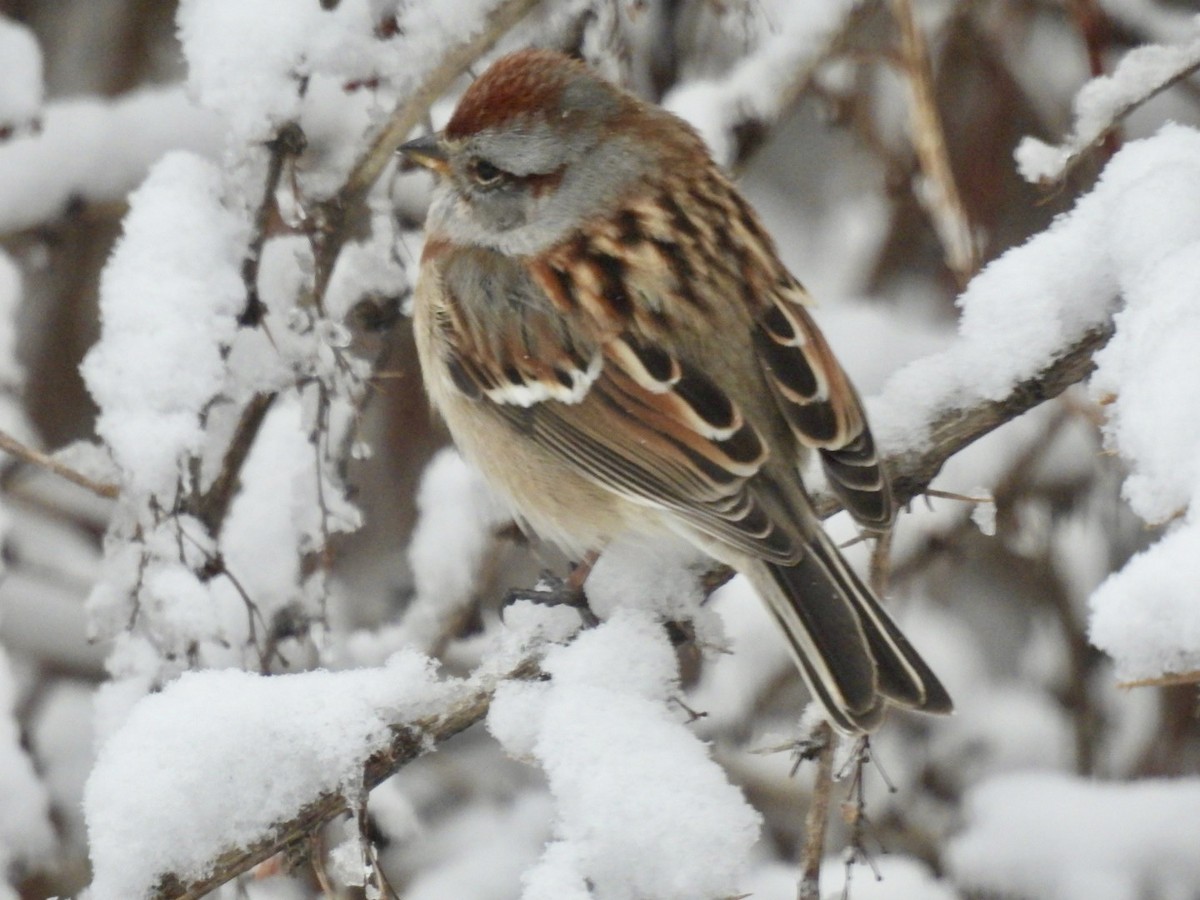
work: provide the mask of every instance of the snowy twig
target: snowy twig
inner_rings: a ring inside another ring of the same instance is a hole
[[[404,105],[395,112],[387,125],[376,137],[370,147],[356,165],[347,181],[344,193],[363,194],[376,181],[395,151],[410,133],[426,116],[431,106],[470,66],[491,49],[493,45],[537,4],[540,0],[505,0],[489,12],[481,32],[448,51],[419,87],[410,94]]]
[[[743,172],[757,150],[762,147],[770,133],[770,128],[781,120],[794,106],[799,98],[816,85],[816,76],[819,69],[842,52],[849,38],[876,7],[878,3],[861,3],[852,8],[834,31],[829,34],[823,50],[815,55],[803,58],[787,83],[772,96],[773,117],[764,116],[761,111],[746,107],[744,116],[726,125],[734,143],[730,168],[735,172]]]
[[[408,763],[435,749],[438,745],[483,719],[487,713],[497,686],[503,681],[530,678],[538,672],[536,654],[531,654],[520,661],[503,676],[472,684],[454,698],[441,713],[411,722],[395,723],[389,745],[372,755],[365,764],[362,785],[364,791],[370,791]],[[249,846],[228,851],[215,860],[209,875],[198,879],[186,880],[172,874],[164,876],[152,896],[156,900],[197,900],[278,853],[307,844],[311,835],[324,825],[354,806],[354,801],[341,793],[322,794],[301,809],[295,817],[278,825],[272,835]]]
[[[244,409],[225,454],[220,470],[206,492],[192,496],[188,504],[190,511],[205,524],[211,535],[218,532],[240,483],[240,472],[251,450],[256,436],[276,396],[274,393],[262,393],[254,396]]]
[[[319,302],[323,295],[340,249],[351,235],[346,226],[400,145],[418,124],[425,119],[432,104],[476,61],[537,4],[540,0],[505,0],[489,12],[482,31],[447,52],[439,63],[396,111],[355,165],[341,190],[321,206],[319,218],[327,234],[317,244],[315,294]]]
[[[1072,133],[1061,144],[1052,146],[1033,138],[1026,137],[1015,151],[1019,170],[1024,180],[1046,186],[1061,182],[1096,144],[1100,142],[1127,116],[1154,97],[1200,70],[1200,37],[1186,44],[1175,46],[1151,45],[1134,49],[1125,56],[1111,75],[1094,78],[1079,92],[1074,102],[1075,121]]]
[[[899,505],[906,504],[923,493],[950,457],[978,439],[1043,402],[1059,395],[1067,388],[1088,376],[1094,368],[1093,354],[1107,343],[1113,333],[1111,322],[1088,331],[1033,377],[1017,383],[1005,398],[982,402],[968,409],[951,410],[943,414],[929,426],[927,439],[920,444],[920,449],[910,450],[888,459],[894,497]],[[829,516],[839,508],[833,498],[823,497],[816,502],[821,515]]]
[[[24,461],[44,469],[90,491],[99,496],[112,499],[119,495],[119,485],[98,482],[78,471],[62,464],[51,456],[34,449],[22,443],[4,431],[0,431],[0,449]]]
[[[925,40],[916,21],[911,0],[891,0],[893,15],[900,29],[903,71],[909,87],[909,113],[914,151],[924,179],[916,196],[928,213],[944,249],[947,264],[961,285],[965,284],[978,269],[979,256],[971,225],[951,168],[941,120],[936,104],[932,69]]]
[[[536,0],[495,0],[476,35],[430,59],[431,71],[400,106],[394,118],[376,138],[333,195],[304,207],[300,224],[311,241],[314,258],[312,285],[299,302],[313,306],[322,325],[343,329],[341,322],[326,322],[325,305],[332,274],[345,246],[360,237],[370,212],[365,199],[397,145],[427,113],[432,103],[480,56],[533,6]],[[321,581],[333,560],[331,535],[345,529],[331,525],[333,502],[326,493],[338,481],[352,442],[340,441],[343,459],[331,459],[331,401],[348,397],[353,413],[361,409],[361,389],[370,366],[342,352],[343,345],[332,339],[314,350],[331,355],[327,371],[320,362],[314,373],[301,367],[295,389],[300,395],[312,384],[317,390],[316,423],[309,437],[316,460],[315,489],[319,518],[314,539],[301,556],[299,574],[320,604],[319,613],[305,613],[304,620],[324,625],[325,590]],[[269,381],[236,411],[236,427],[212,475],[204,461],[211,456],[188,447],[186,465],[190,481],[187,492],[167,510],[172,516],[182,513],[196,517],[211,537],[218,540],[244,479],[244,469],[277,397],[292,398],[292,393]],[[276,195],[286,175],[289,161],[303,151],[304,135],[294,123],[279,127],[267,145],[268,154],[263,180],[253,188],[257,205],[252,228],[240,250],[236,273],[241,282],[241,298],[231,289],[229,295],[237,304],[233,312],[242,328],[259,325],[264,311],[257,293],[260,257],[281,223]],[[210,413],[230,392],[220,391],[195,404],[203,428]],[[195,184],[213,176],[210,170],[193,161],[177,164],[195,169]],[[212,209],[213,218],[232,232],[231,214],[224,207]],[[270,659],[278,650],[258,648],[260,659]],[[212,349],[224,359],[232,344]],[[195,191],[202,200],[212,194],[206,183],[205,192]],[[170,181],[160,167],[158,177],[165,184]],[[212,293],[200,291],[201,301]],[[239,572],[246,585],[254,583]],[[263,616],[274,620],[269,609]],[[101,399],[101,407],[113,405]],[[298,93],[304,94],[303,78]]]
[[[247,290],[247,301],[238,321],[242,326],[257,326],[260,322],[266,310],[258,293],[258,275],[262,252],[269,234],[272,214],[278,214],[278,205],[275,197],[284,169],[285,161],[299,156],[306,147],[306,135],[296,122],[288,122],[279,128],[275,136],[268,144],[269,154],[268,167],[262,199],[256,211],[253,236],[243,263],[242,278]]]

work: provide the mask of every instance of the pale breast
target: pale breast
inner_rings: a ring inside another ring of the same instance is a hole
[[[591,482],[489,410],[488,400],[470,399],[457,388],[446,364],[446,341],[436,320],[440,291],[436,278],[425,276],[418,287],[414,312],[414,328],[419,359],[430,400],[445,422],[460,453],[477,468],[513,510],[539,536],[555,544],[577,559],[590,550],[600,549],[617,536],[633,533],[655,534],[669,531],[657,509],[633,502]]]

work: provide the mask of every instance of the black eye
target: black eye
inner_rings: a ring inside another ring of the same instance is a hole
[[[475,181],[482,186],[492,186],[499,183],[507,174],[495,165],[483,159],[475,159],[470,166],[470,172]]]

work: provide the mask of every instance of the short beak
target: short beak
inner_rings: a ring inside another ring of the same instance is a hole
[[[428,169],[439,175],[445,175],[449,170],[448,159],[446,150],[440,132],[425,135],[401,145],[397,150],[411,162]]]

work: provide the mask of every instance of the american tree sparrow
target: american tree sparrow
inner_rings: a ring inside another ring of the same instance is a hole
[[[800,476],[800,464],[818,452],[832,489],[862,527],[881,532],[893,523],[893,502],[859,398],[806,309],[810,296],[782,264],[759,218],[710,157],[699,136],[681,119],[601,79],[580,63],[551,51],[525,50],[500,58],[468,89],[443,132],[409,142],[401,151],[436,175],[415,302],[416,339],[427,391],[460,448],[535,531],[576,555],[598,550],[617,535],[678,535],[747,576],[783,630],[800,671],[836,726],[847,732],[871,730],[890,704],[938,713],[952,709],[945,689],[823,531]]]

